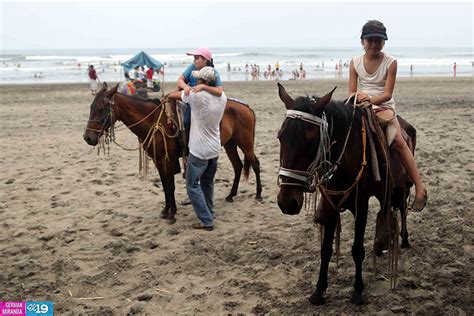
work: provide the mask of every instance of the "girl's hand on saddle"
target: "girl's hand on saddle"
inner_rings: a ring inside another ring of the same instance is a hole
[[[370,102],[370,97],[367,93],[363,92],[358,92],[357,95],[357,101],[359,102],[363,102],[367,101]]]

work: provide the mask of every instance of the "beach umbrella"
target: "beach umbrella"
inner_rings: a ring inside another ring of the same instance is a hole
[[[137,67],[146,66],[149,68],[153,68],[154,70],[158,70],[162,68],[163,64],[149,55],[143,51],[141,51],[141,52],[135,55],[135,56],[128,60],[122,63],[125,72],[129,72],[130,70],[135,68]]]

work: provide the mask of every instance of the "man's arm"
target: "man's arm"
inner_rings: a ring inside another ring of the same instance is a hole
[[[182,91],[176,91],[171,93],[170,93],[168,97],[171,99],[180,101],[182,100],[181,95],[182,95]]]

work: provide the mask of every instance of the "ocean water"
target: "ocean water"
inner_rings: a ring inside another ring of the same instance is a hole
[[[192,62],[192,57],[184,54],[193,48],[160,49],[105,49],[101,50],[91,49],[57,50],[0,50],[0,84],[61,83],[73,83],[88,82],[87,66],[93,63],[101,81],[124,81],[123,69],[120,64],[142,50],[166,65],[164,80],[168,82],[175,82],[184,69]],[[234,81],[253,80],[249,70],[246,74],[245,65],[257,64],[260,68],[260,80],[266,80],[263,73],[269,64],[273,71],[277,61],[283,72],[282,80],[289,80],[293,78],[292,70],[299,69],[301,62],[306,72],[306,79],[348,78],[348,65],[351,57],[362,54],[362,48],[270,48],[212,48],[215,66],[220,73],[223,81]],[[472,76],[474,72],[474,56],[472,47],[431,48],[392,48],[386,47],[386,51],[398,59],[398,76],[453,76],[453,63],[457,63],[457,76]],[[336,70],[336,64],[342,64],[341,70]]]

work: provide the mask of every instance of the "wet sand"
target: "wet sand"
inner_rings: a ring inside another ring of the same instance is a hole
[[[82,138],[92,98],[86,84],[0,86],[1,139],[0,212],[3,218],[0,236],[0,297],[2,301],[53,301],[58,315],[213,314],[239,313],[256,314],[403,313],[473,315],[472,303],[473,217],[471,213],[474,205],[473,183],[474,167],[472,147],[474,136],[474,79],[470,78],[445,78],[404,78],[397,82],[395,93],[398,113],[411,122],[418,130],[416,157],[420,171],[429,191],[429,203],[423,212],[408,214],[408,226],[412,248],[400,253],[398,286],[393,291],[384,276],[388,260],[381,260],[374,277],[372,262],[372,251],[377,203],[371,203],[366,234],[364,272],[366,305],[354,306],[349,302],[354,278],[354,266],[352,258],[353,218],[349,212],[342,214],[341,255],[338,268],[334,256],[330,266],[326,306],[312,306],[306,299],[314,290],[319,270],[319,232],[312,223],[312,213],[303,210],[298,216],[283,215],[276,204],[277,191],[276,178],[279,162],[279,145],[276,137],[286,109],[278,97],[276,82],[233,82],[224,84],[226,95],[248,101],[257,114],[256,151],[262,168],[263,202],[255,202],[255,177],[251,171],[249,183],[242,181],[233,203],[225,202],[233,177],[232,167],[223,150],[219,159],[215,190],[216,227],[212,232],[192,230],[196,217],[191,206],[178,206],[177,223],[172,226],[158,217],[165,198],[155,172],[145,179],[138,176],[138,153],[111,146],[109,155],[97,155],[97,149],[86,144]],[[322,95],[337,85],[334,99],[344,99],[347,89],[347,80],[321,80],[282,82],[291,95]],[[117,142],[132,149],[137,146],[136,136],[125,129],[117,132]],[[176,197],[179,202],[185,198],[184,180],[176,176]]]

